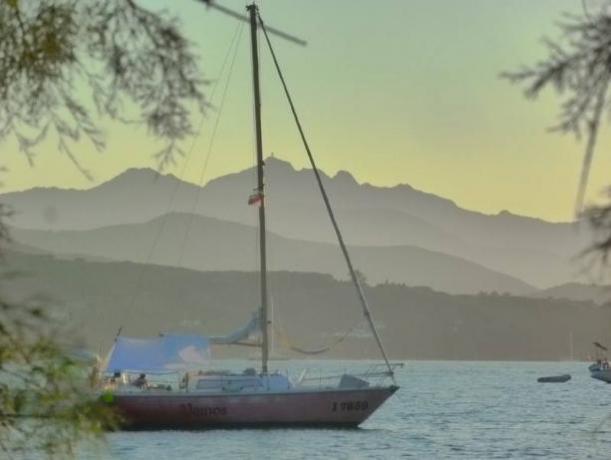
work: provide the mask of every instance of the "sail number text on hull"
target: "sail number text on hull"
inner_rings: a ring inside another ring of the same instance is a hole
[[[332,412],[343,411],[362,411],[368,409],[368,401],[345,401],[341,402],[332,402]]]

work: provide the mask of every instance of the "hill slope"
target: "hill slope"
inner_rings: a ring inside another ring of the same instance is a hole
[[[70,324],[92,348],[102,353],[110,346],[119,326],[128,335],[155,335],[159,332],[189,332],[209,334],[222,334],[236,329],[246,322],[258,304],[258,279],[255,273],[231,272],[205,272],[167,267],[114,262],[91,262],[83,260],[59,260],[51,256],[10,252],[6,257],[9,267],[30,275],[2,282],[5,295],[20,298],[40,293],[57,300],[61,306],[60,322]],[[593,303],[492,295],[454,296],[422,288],[410,288],[390,283],[366,288],[376,323],[392,359],[424,359],[553,360],[569,358],[569,336],[573,336],[575,355],[585,359],[593,340],[610,343],[608,325],[611,321],[611,307],[596,307]],[[377,350],[367,330],[352,286],[346,282],[339,282],[328,275],[276,272],[270,274],[271,296],[273,301],[275,328],[284,331],[294,344],[307,348],[316,348],[333,342],[338,335],[358,325],[346,341],[333,350],[329,357],[356,358],[379,358]],[[230,349],[219,352],[224,356],[235,352]],[[249,351],[240,350],[242,357],[247,356]]]
[[[82,231],[46,231],[13,229],[13,238],[18,242],[43,249],[51,253],[101,257],[109,259],[185,267],[206,271],[229,270],[258,270],[257,228],[200,216],[174,213],[140,224],[122,225]],[[460,258],[409,246],[383,247],[367,247],[357,246],[350,249],[355,264],[372,283],[390,281],[415,286],[427,286],[450,293],[507,292],[517,294],[531,293],[535,288],[522,281]],[[295,240],[268,234],[269,264],[270,270],[283,270],[327,273],[341,279],[347,278],[347,268],[337,245]]]

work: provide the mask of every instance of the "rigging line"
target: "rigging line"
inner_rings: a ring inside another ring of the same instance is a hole
[[[320,191],[346,263],[363,309],[363,313],[368,322],[386,365],[388,369],[388,374],[394,379],[394,372],[374,323],[366,297],[357,276],[334,214],[332,210],[331,205],[309,146],[281,70],[272,46],[263,21],[259,14],[258,18],[277,72],[281,82],[299,132],[310,163],[316,178],[318,185]]]
[[[243,29],[243,25],[237,25],[235,31],[222,63],[218,78],[215,82],[211,96],[211,101],[213,100],[226,67],[232,48],[237,45]],[[181,180],[182,178],[191,155],[196,145],[202,130],[205,118],[206,117],[202,116],[197,133],[194,137],[190,147],[186,156],[186,160],[183,165],[180,175]]]
[[[140,292],[144,276],[144,272],[146,267],[150,262],[159,242],[160,237],[164,230],[167,220],[163,218],[157,228],[152,244],[145,260],[142,261],[135,284],[136,288],[131,300],[128,312],[133,312],[133,308]],[[220,80],[225,70],[226,65],[232,49],[237,38],[243,27],[238,24],[234,33],[226,54],[223,60],[219,73],[219,77],[214,83],[209,101],[213,101]],[[203,127],[204,121],[204,115],[202,114],[198,131],[186,156],[181,173],[183,175],[192,152]],[[181,180],[175,182],[166,213],[167,214],[173,206]]]
[[[223,60],[218,76],[214,83],[210,98],[211,103],[214,99],[227,64],[230,54],[240,37],[243,25],[238,24],[235,30],[228,48]],[[206,116],[202,115],[197,132],[194,136],[190,146],[185,156],[185,161],[183,162],[181,170],[178,176],[179,179],[183,179],[186,169],[191,158],[191,155],[200,137]],[[173,190],[166,213],[170,211],[174,205],[174,202],[181,185],[181,181],[177,181]]]
[[[207,171],[220,121],[234,68],[243,30],[244,24],[240,23],[237,38],[234,45],[233,54],[229,68],[226,82],[222,93],[218,111],[209,142],[204,162],[197,185],[199,186],[196,196],[189,213],[189,219],[179,253],[178,266],[182,267],[187,242],[190,235],[196,209],[199,203],[202,191],[203,184]]]

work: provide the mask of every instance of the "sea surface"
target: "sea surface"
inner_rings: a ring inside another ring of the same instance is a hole
[[[396,374],[401,389],[359,429],[268,429],[214,430],[195,432],[172,431],[111,433],[108,437],[107,445],[94,451],[83,450],[78,457],[134,460],[173,459],[178,460],[211,458],[218,459],[359,459],[363,458],[470,459],[611,459],[611,386],[589,378],[587,363],[561,362],[550,363],[516,362],[407,362]],[[298,374],[303,367],[311,368],[310,375],[335,369],[340,371],[365,368],[370,363],[338,361],[293,362],[273,362],[276,368]],[[573,380],[559,384],[539,384],[536,380],[539,376],[570,373]],[[256,363],[225,362],[221,367],[228,368],[251,366]]]

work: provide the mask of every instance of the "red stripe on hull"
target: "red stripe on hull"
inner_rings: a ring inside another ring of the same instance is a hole
[[[194,394],[145,394],[115,395],[114,402],[124,420],[122,428],[137,430],[173,429],[202,429],[218,427],[316,426],[333,426],[344,427],[357,426],[368,418],[379,406],[397,390],[396,386],[391,387],[344,390],[307,391],[265,394],[208,395]]]

